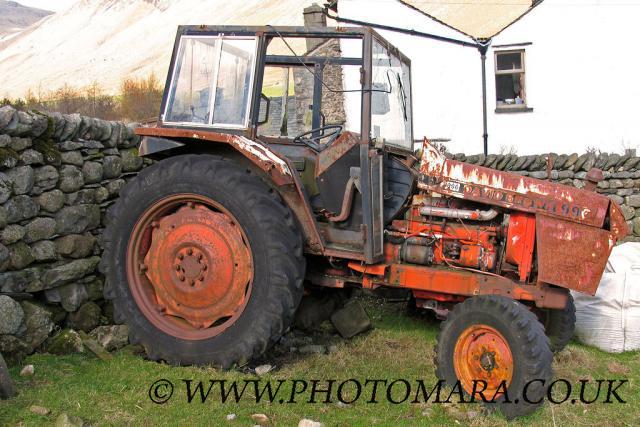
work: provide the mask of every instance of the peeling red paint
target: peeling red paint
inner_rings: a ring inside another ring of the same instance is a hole
[[[541,213],[571,221],[601,228],[607,215],[610,203],[609,199],[596,193],[563,185],[448,159],[438,152],[432,145],[425,141],[420,167],[421,177],[418,185],[422,189],[450,196],[532,213]]]

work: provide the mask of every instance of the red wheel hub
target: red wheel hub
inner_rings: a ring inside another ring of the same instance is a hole
[[[180,339],[199,340],[214,337],[230,326],[240,317],[250,297],[253,279],[253,261],[248,241],[241,227],[229,212],[213,200],[194,194],[177,194],[158,201],[145,211],[133,228],[127,250],[127,277],[132,295],[138,307],[149,321],[159,329]]]
[[[183,318],[196,328],[207,328],[222,319],[232,317],[244,303],[247,286],[251,277],[251,264],[249,251],[236,224],[226,214],[214,212],[200,204],[189,203],[170,215],[164,217],[159,221],[153,223],[152,242],[144,261],[147,268],[145,273],[154,289],[160,311]]]

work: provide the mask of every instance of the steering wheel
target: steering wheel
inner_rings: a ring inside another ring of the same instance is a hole
[[[330,125],[326,125],[300,134],[295,137],[293,141],[295,143],[301,143],[306,145],[315,151],[319,152],[330,146],[337,138],[343,130],[343,125],[332,124]],[[321,144],[321,140],[327,138],[328,138],[327,142]]]

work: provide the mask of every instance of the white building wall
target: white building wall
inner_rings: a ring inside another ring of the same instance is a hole
[[[640,148],[640,56],[635,45],[640,38],[640,4],[635,0],[545,0],[542,4],[495,38],[492,45],[532,42],[525,48],[527,104],[534,112],[495,114],[494,51],[503,48],[492,48],[487,55],[487,92],[489,115],[489,153],[514,148],[518,154],[583,152],[589,147],[611,152],[621,152],[626,148]],[[388,31],[379,32],[412,59],[413,83],[414,137],[451,138],[447,146],[451,152],[477,153],[482,151],[482,102],[480,56],[477,50]],[[468,40],[464,36],[393,0],[339,0],[339,16],[453,37]]]

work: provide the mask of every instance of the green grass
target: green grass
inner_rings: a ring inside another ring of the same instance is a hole
[[[19,365],[11,368],[20,394],[14,399],[0,402],[0,425],[51,425],[62,412],[78,417],[93,425],[215,425],[244,426],[256,424],[250,419],[253,413],[265,413],[274,425],[294,426],[305,417],[333,426],[404,425],[504,425],[508,423],[500,414],[485,412],[479,404],[458,405],[391,403],[368,404],[364,398],[351,405],[299,402],[295,404],[261,403],[245,399],[238,403],[220,403],[215,390],[210,401],[185,403],[183,378],[206,381],[213,379],[240,380],[258,378],[247,370],[223,372],[210,368],[174,367],[149,361],[125,351],[119,351],[112,361],[104,362],[89,355],[55,356],[42,354],[30,356],[24,363],[35,365],[36,375],[28,378],[18,377]],[[265,360],[276,365],[277,369],[262,378],[274,380],[283,379],[336,379],[342,381],[350,378],[365,379],[423,379],[426,384],[435,384],[435,377],[432,363],[438,324],[427,319],[406,316],[400,304],[381,304],[369,300],[366,307],[374,319],[375,329],[351,340],[339,342],[337,351],[327,355],[267,355]],[[627,404],[546,404],[534,414],[511,423],[515,425],[637,425],[640,414],[640,356],[637,352],[613,356],[578,344],[572,344],[554,360],[556,376],[577,383],[578,379],[625,378],[630,382],[619,390]],[[161,378],[169,380],[176,386],[171,401],[161,406],[151,402],[148,396],[149,385]],[[29,408],[33,405],[44,406],[52,411],[48,416],[35,415]],[[238,416],[234,421],[227,421],[225,417],[232,412]],[[290,382],[282,386],[290,390]]]

